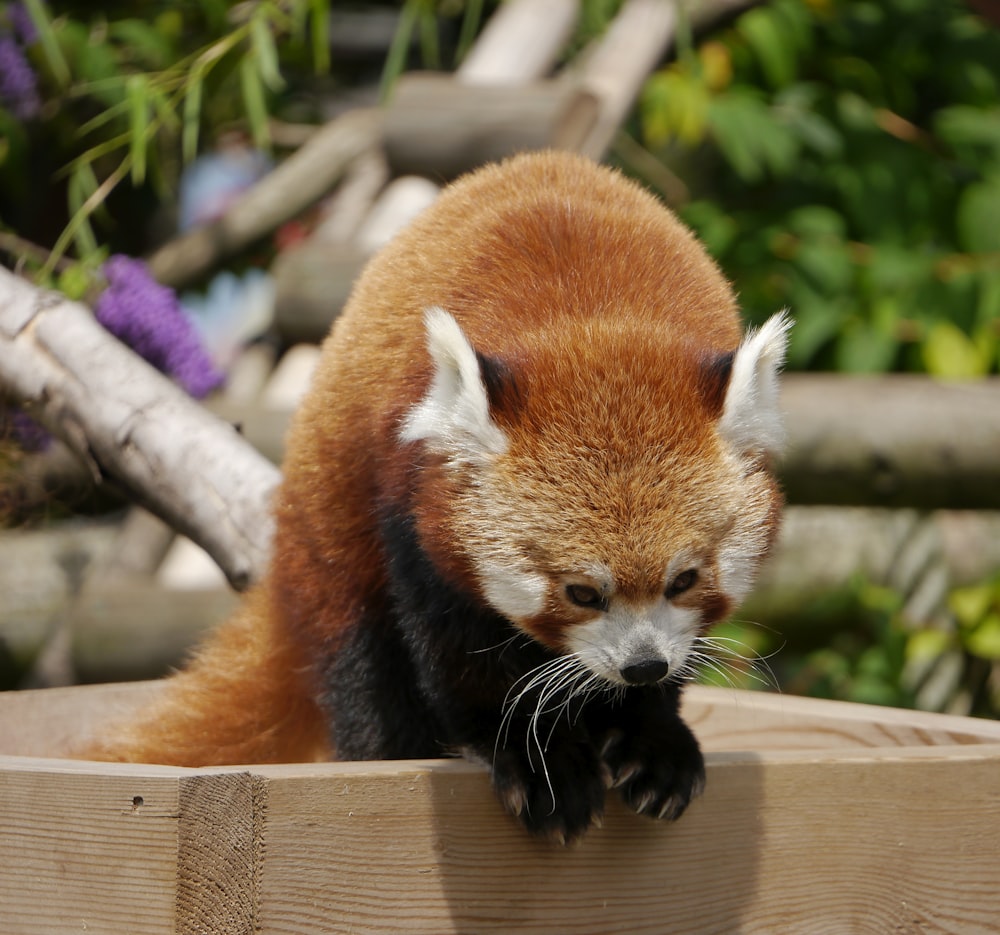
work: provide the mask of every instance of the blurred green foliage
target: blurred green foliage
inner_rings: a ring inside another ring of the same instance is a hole
[[[0,105],[0,215],[6,228],[52,249],[47,273],[72,246],[76,257],[92,267],[102,260],[109,242],[121,241],[134,253],[159,205],[172,199],[181,165],[196,156],[206,132],[211,138],[236,126],[262,148],[269,146],[269,116],[274,97],[285,88],[284,68],[323,72],[328,65],[329,49],[326,25],[330,0],[201,0],[185,2],[113,3],[99,5],[23,0],[39,37],[28,50],[44,92],[44,106],[35,118],[25,121]],[[0,18],[8,15],[12,2],[0,5]]]
[[[748,689],[777,688],[792,694],[1000,718],[1000,577],[1000,573],[983,583],[953,589],[933,621],[910,619],[904,596],[890,588],[872,583],[859,574],[838,591],[824,593],[798,612],[799,625],[785,622],[780,631],[759,623],[737,619],[713,628],[712,635],[720,640],[715,663],[704,670],[702,682]]]
[[[641,101],[640,126],[644,142],[679,174],[691,196],[680,209],[733,280],[751,317],[763,318],[777,307],[790,306],[796,321],[790,352],[791,366],[854,372],[917,370],[944,377],[976,377],[1000,369],[1000,39],[1000,32],[957,0],[773,0],[739,15],[729,26],[687,49],[648,81]]]

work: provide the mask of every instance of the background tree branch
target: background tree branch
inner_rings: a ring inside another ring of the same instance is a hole
[[[273,527],[267,505],[281,473],[240,436],[234,428],[200,406],[182,390],[108,333],[94,318],[89,309],[55,293],[42,291],[6,270],[0,269],[0,385],[25,409],[83,459],[97,479],[114,478],[138,502],[201,545],[216,560],[235,588],[242,589],[260,575],[266,563]]]

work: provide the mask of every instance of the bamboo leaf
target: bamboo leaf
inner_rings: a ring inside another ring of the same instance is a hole
[[[244,57],[240,64],[241,89],[248,122],[255,146],[265,149],[270,147],[270,137],[264,87],[252,54]]]
[[[204,83],[201,69],[196,69],[191,76],[184,97],[183,111],[182,152],[183,159],[189,163],[197,156]]]
[[[281,90],[285,84],[280,72],[277,49],[275,43],[274,38],[262,8],[258,8],[251,21],[251,39],[253,51],[257,66],[258,73],[266,86],[274,91]]]
[[[37,31],[49,67],[59,87],[65,87],[71,82],[71,71],[64,56],[43,0],[24,0],[24,5]]]
[[[141,74],[130,76],[126,86],[129,109],[130,130],[129,135],[129,152],[131,159],[133,185],[141,185],[145,178],[146,164],[146,152],[148,143],[147,132],[149,121],[150,99],[149,89],[146,76]]]
[[[468,0],[465,4],[460,31],[456,46],[456,59],[460,62],[465,58],[475,39],[483,13],[483,0]]]
[[[67,185],[67,196],[72,217],[71,223],[76,222],[72,235],[79,256],[86,257],[98,249],[97,239],[90,221],[91,211],[85,209],[85,205],[98,189],[98,183],[92,167],[89,163],[81,163],[74,170]]]
[[[422,4],[419,13],[419,24],[421,55],[425,66],[437,70],[441,68],[440,46],[439,45],[437,21],[432,4]]]
[[[420,0],[407,0],[403,7],[383,68],[380,84],[380,98],[386,101],[392,87],[404,69],[409,48],[417,22],[420,6]]]
[[[316,73],[325,73],[330,69],[330,63],[329,36],[328,37],[330,5],[329,0],[310,0],[310,20],[313,58]]]

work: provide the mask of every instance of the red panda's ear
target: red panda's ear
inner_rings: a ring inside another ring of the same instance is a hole
[[[718,426],[720,434],[738,451],[755,455],[777,453],[783,440],[782,420],[778,405],[778,373],[784,361],[791,319],[783,312],[773,316],[757,330],[748,332],[735,354],[732,365]]]
[[[424,440],[430,449],[451,459],[476,462],[504,453],[508,446],[507,436],[491,417],[488,390],[481,367],[481,360],[453,316],[442,309],[436,307],[428,310],[425,316],[428,350],[433,362],[433,376],[425,397],[408,412],[399,435],[403,441]]]

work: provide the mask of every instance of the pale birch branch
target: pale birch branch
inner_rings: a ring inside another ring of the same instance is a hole
[[[381,115],[379,111],[359,109],[346,113],[318,130],[294,153],[250,189],[216,221],[192,230],[169,242],[149,258],[150,270],[158,281],[171,286],[182,285],[205,274],[223,259],[241,250],[309,207],[331,190],[354,160],[381,143]]]
[[[263,572],[273,532],[268,503],[280,475],[278,469],[252,448],[232,427],[209,412],[102,328],[87,308],[55,293],[43,292],[6,270],[0,269],[0,386],[84,460],[96,478],[113,477],[137,501],[204,547],[218,562],[235,588],[243,588]]]

